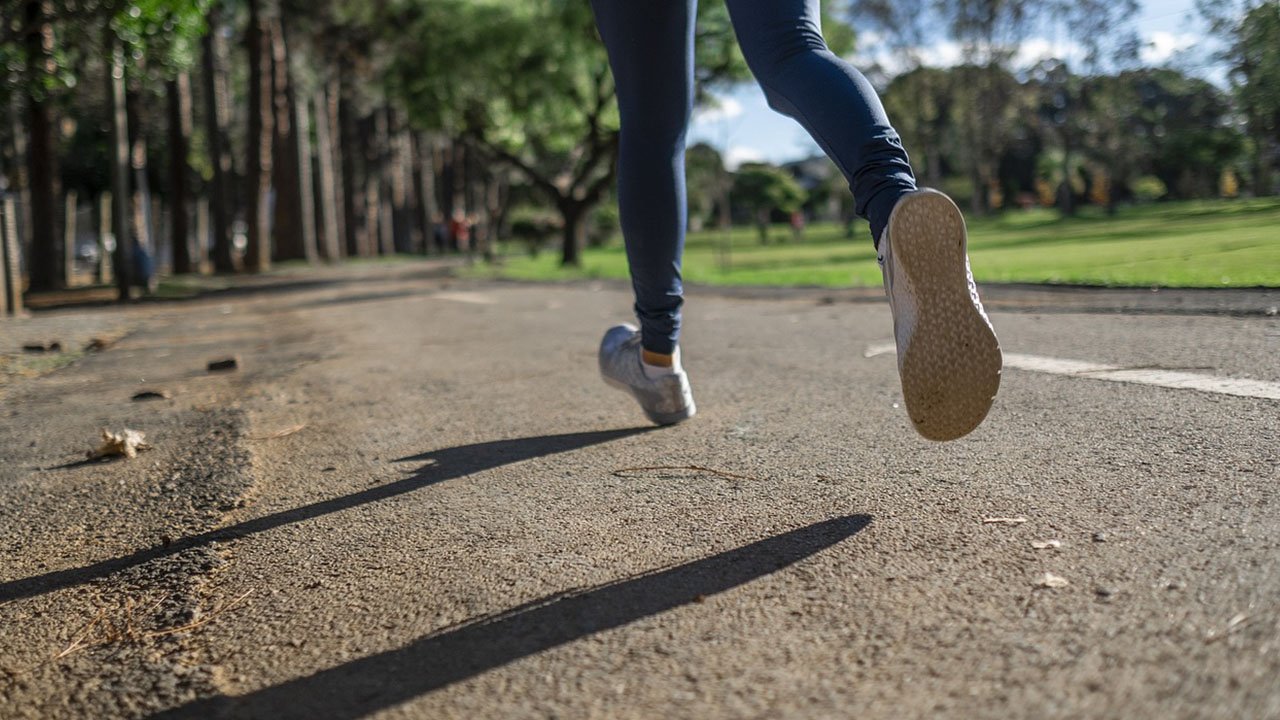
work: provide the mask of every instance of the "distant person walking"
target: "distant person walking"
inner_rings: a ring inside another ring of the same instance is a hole
[[[845,175],[856,199],[856,213],[869,221],[893,315],[899,370],[907,411],[916,429],[927,438],[946,441],[969,433],[985,418],[999,386],[1002,358],[996,336],[980,302],[968,265],[966,230],[961,212],[947,196],[934,190],[918,189],[905,151],[876,94],[862,74],[828,50],[820,30],[819,0],[726,0],[739,45],[772,108],[799,121]],[[681,265],[687,214],[684,160],[686,132],[693,106],[695,0],[591,0],[597,24],[607,50],[616,85],[621,124],[618,199],[639,327],[619,324],[606,332],[599,351],[600,370],[607,383],[631,392],[654,423],[671,425],[694,416],[696,409],[678,347],[683,300]]]
[[[454,249],[461,252],[469,252],[471,245],[471,232],[472,228],[470,219],[462,209],[454,209],[449,225],[449,230]]]

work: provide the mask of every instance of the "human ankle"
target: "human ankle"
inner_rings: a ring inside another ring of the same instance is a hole
[[[646,349],[642,349],[642,361],[646,364],[652,366],[669,368],[674,367],[675,354],[663,354],[650,351]]]
[[[673,354],[661,354],[642,349],[642,369],[647,378],[654,379],[675,374],[680,371],[680,362],[678,349]]]

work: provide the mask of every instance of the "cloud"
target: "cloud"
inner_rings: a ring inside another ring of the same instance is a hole
[[[1191,33],[1180,33],[1176,34],[1163,31],[1155,31],[1148,36],[1141,51],[1141,60],[1148,64],[1163,64],[1179,54],[1196,47],[1202,40],[1201,36]]]
[[[724,154],[724,161],[726,168],[732,171],[736,171],[741,164],[749,162],[762,162],[765,158],[764,153],[757,149],[752,147],[742,146],[731,146]]]
[[[694,124],[710,124],[738,117],[743,113],[744,109],[741,103],[731,97],[713,96],[714,105],[694,111],[693,120]]]

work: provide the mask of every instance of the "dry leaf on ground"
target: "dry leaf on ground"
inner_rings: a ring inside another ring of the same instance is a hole
[[[127,428],[118,433],[102,428],[102,441],[98,448],[90,451],[87,455],[90,460],[103,457],[122,456],[133,459],[139,451],[151,449],[150,445],[145,441],[145,433]]]
[[[1067,579],[1049,572],[1046,572],[1037,578],[1035,585],[1041,588],[1060,588],[1068,586],[1070,584]]]

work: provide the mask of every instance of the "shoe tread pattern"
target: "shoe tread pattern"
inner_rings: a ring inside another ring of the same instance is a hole
[[[909,417],[922,437],[940,441],[956,439],[974,430],[985,418],[998,391],[1003,357],[992,327],[972,299],[968,280],[965,220],[949,197],[933,191],[905,196],[890,218],[889,229],[893,253],[913,291],[917,304],[914,333],[899,362],[904,398]]]

